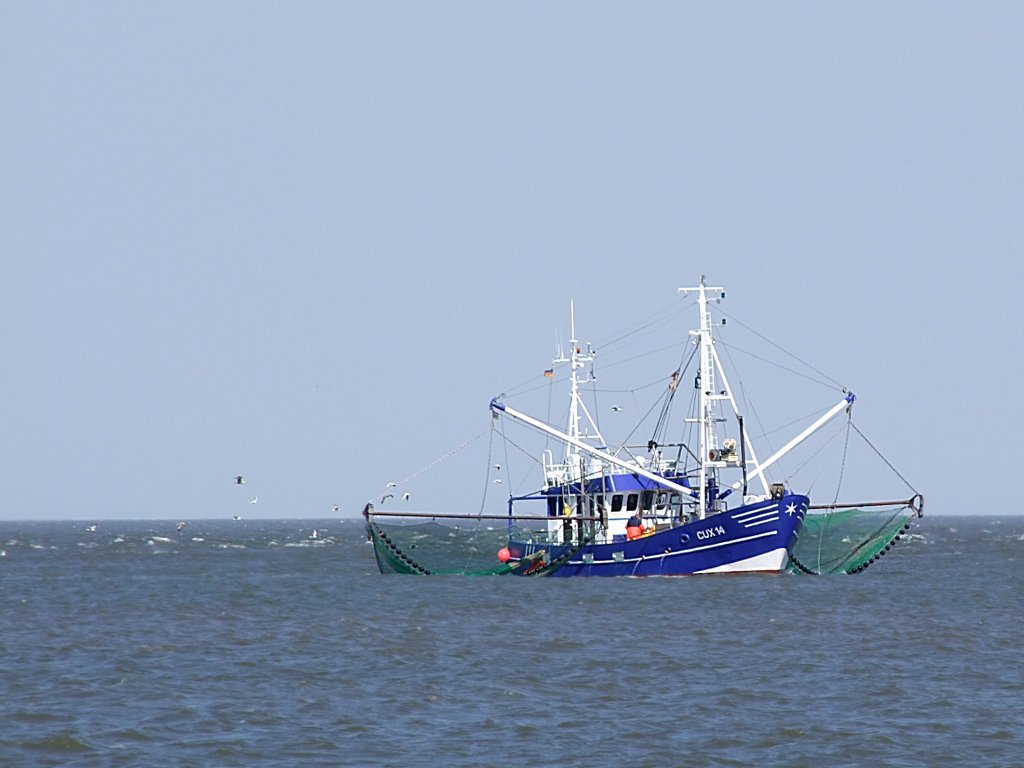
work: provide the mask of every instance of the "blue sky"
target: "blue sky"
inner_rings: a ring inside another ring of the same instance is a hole
[[[489,398],[547,367],[574,298],[582,338],[606,337],[672,301],[703,274],[729,290],[729,310],[857,392],[860,424],[939,514],[1015,512],[997,487],[1016,471],[1011,442],[1023,421],[1017,401],[1024,168],[1024,8],[1016,3],[414,3],[6,3],[0,37],[0,329],[3,466],[0,476],[0,519],[328,517],[334,504],[351,517],[390,480],[406,477],[487,426]],[[447,490],[453,507],[476,507],[481,480],[469,476]]]

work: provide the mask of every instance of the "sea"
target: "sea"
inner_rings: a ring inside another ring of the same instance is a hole
[[[563,579],[379,574],[361,520],[190,520],[179,530],[179,521],[0,522],[0,767],[211,766],[445,766],[1024,766],[1024,517],[925,517],[888,554],[859,575],[776,575]]]

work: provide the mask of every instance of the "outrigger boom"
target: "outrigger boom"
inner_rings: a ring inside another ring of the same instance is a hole
[[[606,452],[596,448],[553,427],[505,405],[495,398],[491,400],[490,409],[502,412],[534,428],[558,438],[597,458],[602,459],[614,465],[648,479],[667,489],[680,493],[694,499],[698,499],[698,494],[692,489],[671,481],[661,476],[643,469],[636,464],[625,461]]]
[[[827,423],[842,411],[850,408],[856,399],[854,393],[848,391],[842,400],[837,403],[817,420],[798,435],[793,438],[784,446],[762,463],[756,465],[755,474],[761,476],[762,482],[766,482],[763,475],[763,471],[773,464]],[[739,489],[742,483],[739,481],[732,484],[733,489]]]
[[[550,521],[550,516],[544,515],[498,514],[452,513],[417,512],[395,511],[377,511],[372,504],[367,503],[364,508],[362,514],[368,520],[370,516],[377,517],[418,518],[464,520],[513,520]],[[577,516],[572,517],[574,521],[580,520],[598,522],[603,518],[595,516]]]
[[[655,482],[662,487],[681,493],[693,499],[699,499],[699,495],[693,488],[688,488],[642,468],[635,463],[627,462],[567,434],[545,423],[511,408],[494,398],[490,403],[491,409],[508,415],[538,430],[551,435],[570,444],[595,457]],[[760,475],[764,483],[763,471],[796,447],[816,431],[842,411],[852,406],[856,396],[849,391],[844,397],[817,420],[761,464],[755,463],[754,475]],[[731,484],[732,489],[740,489],[742,480]]]

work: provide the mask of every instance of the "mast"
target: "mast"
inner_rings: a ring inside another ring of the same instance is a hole
[[[582,368],[584,361],[582,357],[575,332],[574,301],[570,300],[570,307],[570,369],[571,390],[568,434],[572,437],[578,439],[580,435],[579,422],[580,399],[578,370]]]
[[[708,484],[710,459],[713,451],[717,453],[717,435],[716,424],[719,420],[717,402],[729,397],[716,392],[714,353],[710,311],[708,307],[708,292],[720,293],[719,302],[725,295],[723,287],[708,287],[702,274],[700,285],[695,288],[680,288],[679,292],[698,291],[698,306],[701,324],[699,331],[691,331],[691,335],[697,336],[700,347],[700,381],[698,415],[700,443],[700,462],[699,501],[701,519],[706,518],[708,503]],[[711,476],[715,474],[712,468]]]
[[[594,351],[588,346],[587,353],[583,352],[575,333],[575,322],[574,303],[571,299],[570,306],[571,336],[570,341],[570,353],[567,358],[562,352],[557,359],[552,360],[554,364],[566,363],[570,364],[570,401],[568,417],[566,448],[565,464],[568,478],[582,482],[585,474],[579,449],[582,438],[597,440],[603,447],[604,441],[585,404],[580,392],[580,385],[591,382],[594,378],[580,375],[586,365],[594,361]],[[590,427],[585,431],[580,427],[584,415]]]
[[[699,499],[701,519],[707,515],[709,501],[708,478],[718,481],[717,468],[724,466],[717,441],[717,423],[726,421],[719,413],[718,401],[728,401],[737,419],[741,418],[737,404],[714,345],[711,318],[708,302],[709,293],[717,303],[726,297],[724,287],[708,287],[702,275],[700,286],[693,288],[680,288],[679,292],[697,291],[701,326],[699,331],[691,331],[691,335],[699,338],[700,350],[700,378],[698,416],[697,421],[700,427],[700,476]],[[730,485],[732,489],[746,488],[748,460],[753,466],[753,473],[768,493],[768,481],[763,472],[841,412],[850,408],[856,398],[852,392],[843,389],[843,398],[817,420],[765,461],[760,462],[748,437],[740,425],[740,439],[743,443],[740,461],[743,477]],[[720,377],[722,389],[718,389],[716,375]]]

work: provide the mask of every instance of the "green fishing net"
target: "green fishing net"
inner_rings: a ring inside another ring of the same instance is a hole
[[[381,571],[406,574],[469,575],[494,575],[511,572],[510,566],[498,562],[497,552],[508,543],[508,529],[506,525],[479,525],[471,521],[464,525],[435,522],[405,522],[375,519],[368,522],[368,530]]]
[[[475,519],[471,516],[440,516],[446,520],[414,521],[404,520],[399,516],[372,516],[368,517],[367,529],[380,570],[385,573],[436,575],[500,575],[514,573],[521,575],[542,576],[559,569],[582,548],[593,541],[595,530],[591,525],[578,530],[579,536],[569,548],[561,547],[556,534],[547,530],[516,524],[510,529],[507,523]],[[507,546],[510,539],[541,545],[535,555],[512,563],[501,563],[498,552]],[[558,546],[560,555],[551,559],[549,547]],[[452,517],[462,517],[457,524]]]
[[[920,496],[906,502],[862,508],[844,508],[809,512],[805,517],[796,542],[791,549],[788,570],[793,573],[812,574],[839,573],[859,573],[890,551],[895,544],[909,529],[914,519],[921,515]]]
[[[500,563],[497,553],[508,544],[510,533],[507,523],[466,517],[457,521],[376,516],[368,516],[367,529],[380,570],[386,573],[433,575],[500,575],[513,573],[516,566]],[[921,513],[919,496],[906,502],[871,506],[810,511],[805,517],[796,542],[790,551],[788,571],[797,574],[859,573],[890,551]],[[544,543],[546,531],[516,527],[512,532],[512,539]],[[531,571],[531,575],[543,575],[557,569],[562,564],[556,561]]]

